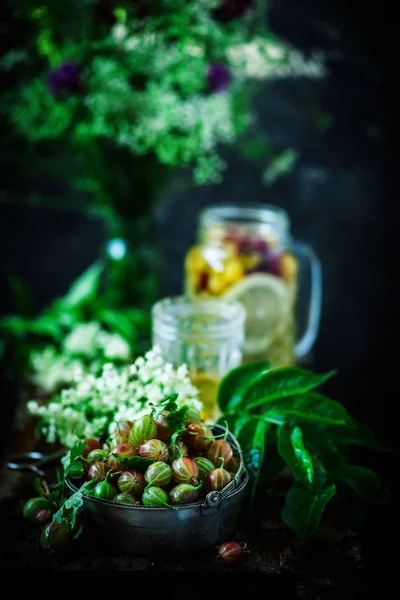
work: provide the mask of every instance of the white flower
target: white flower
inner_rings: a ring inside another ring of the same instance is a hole
[[[126,25],[122,23],[118,23],[112,27],[112,35],[117,43],[121,42],[125,39],[128,34],[128,29]]]
[[[100,323],[92,322],[90,323],[86,323],[80,324],[73,329],[69,335],[64,339],[63,348],[66,353],[73,355],[93,355],[93,349],[98,347],[96,339],[100,331]]]
[[[186,405],[202,410],[202,404],[199,399],[199,390],[190,382],[187,365],[181,365],[176,369],[164,360],[160,348],[154,347],[142,357],[138,357],[133,365],[117,366],[111,363],[104,364],[100,375],[96,376],[88,372],[75,381],[75,386],[62,390],[60,395],[44,406],[40,406],[35,400],[27,403],[28,412],[42,417],[42,432],[48,442],[58,440],[68,448],[82,437],[94,437],[104,434],[115,420],[133,420],[150,413],[151,403],[155,404],[171,393],[178,393],[177,404],[181,406]]]

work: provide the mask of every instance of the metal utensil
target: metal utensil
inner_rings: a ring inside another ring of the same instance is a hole
[[[47,465],[59,459],[66,454],[66,450],[60,451],[51,454],[46,454],[34,451],[16,454],[9,456],[6,460],[6,466],[11,469],[18,470],[26,470],[34,472],[40,476],[44,476],[45,472],[40,467]]]

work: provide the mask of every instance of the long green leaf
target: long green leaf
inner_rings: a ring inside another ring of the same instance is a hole
[[[238,415],[234,422],[234,427],[233,432],[235,437],[238,438],[242,429],[246,424],[251,417],[246,413],[243,413]]]
[[[242,427],[237,437],[242,449],[246,466],[250,474],[250,488],[251,492],[250,495],[251,503],[255,502],[254,501],[261,469],[264,459],[266,436],[269,425],[267,422],[256,418],[250,418]]]
[[[314,491],[309,489],[300,482],[296,482],[289,491],[286,496],[285,503],[282,512],[282,518],[286,525],[291,528],[298,543],[304,543],[316,530],[320,522],[323,513],[327,504],[336,492],[336,486],[332,483],[327,483],[318,491]]]
[[[308,446],[326,472],[348,462],[349,458],[348,447],[333,440],[331,436],[327,434],[325,427],[314,424],[304,423],[302,426],[303,436]]]
[[[380,476],[374,471],[366,467],[350,464],[346,464],[333,469],[329,474],[331,478],[339,481],[347,485],[351,488],[361,497],[369,502],[376,504],[385,504],[388,499],[387,491],[383,486]]]
[[[296,421],[296,420],[336,426],[354,426],[354,421],[348,414],[345,408],[341,404],[318,393],[312,392],[300,396],[286,397],[269,403],[264,407],[263,415],[269,419],[280,420],[284,422],[289,419]]]
[[[295,366],[290,366],[269,370],[258,377],[242,392],[241,406],[247,410],[251,410],[269,402],[286,397],[301,395],[321,385],[336,373],[336,371],[331,371],[325,374],[316,374],[311,371]]]
[[[220,410],[224,413],[235,410],[242,402],[243,395],[248,386],[259,376],[268,371],[271,367],[270,361],[255,361],[255,362],[240,366],[229,371],[221,381],[218,389],[217,400]]]
[[[101,275],[103,271],[103,264],[99,261],[93,264],[80,276],[75,280],[68,291],[61,300],[63,305],[71,307],[81,305],[95,296],[99,288]]]
[[[278,449],[281,456],[289,466],[295,478],[303,483],[307,486],[312,488],[313,484],[314,469],[312,459],[310,454],[304,445],[302,431],[298,426],[293,426],[287,423],[278,428]]]
[[[333,427],[327,426],[324,434],[329,436],[334,440],[342,444],[357,445],[362,446],[376,450],[386,452],[392,451],[392,449],[385,446],[380,442],[370,428],[366,424],[360,423],[354,421],[344,428],[338,427]]]

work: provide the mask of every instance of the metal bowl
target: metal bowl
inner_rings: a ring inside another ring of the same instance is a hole
[[[141,505],[125,505],[99,499],[83,494],[83,507],[87,514],[103,531],[110,544],[120,553],[139,555],[181,553],[194,551],[222,543],[230,538],[234,532],[241,509],[248,481],[248,474],[244,465],[242,452],[239,443],[231,433],[227,433],[227,440],[231,444],[234,455],[240,457],[240,464],[234,479],[220,492],[209,492],[203,502],[177,506],[176,510],[166,507],[148,507]],[[225,433],[226,429],[220,425],[212,425],[213,434]],[[77,491],[76,486],[67,478],[66,483],[69,493]]]

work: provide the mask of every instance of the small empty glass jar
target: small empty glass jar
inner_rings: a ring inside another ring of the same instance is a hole
[[[165,360],[177,367],[184,363],[188,366],[191,381],[199,390],[204,409],[203,419],[209,422],[215,422],[220,415],[217,405],[217,391],[221,378],[232,369],[241,365],[245,326],[245,310],[241,304],[221,299],[213,300],[193,301],[183,296],[165,298],[155,303],[152,309],[152,344],[160,347]]]

